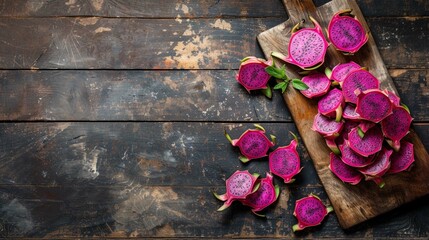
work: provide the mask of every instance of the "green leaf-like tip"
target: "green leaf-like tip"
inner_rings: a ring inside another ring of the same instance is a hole
[[[299,143],[297,135],[295,134],[291,131],[288,132],[293,136],[293,137],[297,143],[298,144]]]
[[[232,142],[232,140],[230,136],[226,131],[227,130],[224,130],[224,134],[227,139],[231,144]]]
[[[403,103],[401,103],[401,105],[410,115],[410,110],[408,106]]]
[[[261,184],[260,185],[260,181],[259,183],[255,184],[254,189],[253,187],[252,193],[256,192],[259,188]]]
[[[256,178],[259,178],[260,174],[258,173],[253,173],[252,176]]]
[[[254,124],[254,126],[258,129],[263,131],[264,133],[266,131],[264,127],[262,125],[258,124]]]
[[[366,135],[365,134],[361,128],[359,126],[358,129],[357,129],[359,137],[362,138]]]
[[[325,70],[325,74],[330,80],[332,75],[332,70],[330,68],[326,67]]]
[[[305,83],[298,79],[292,79],[292,84],[295,89],[300,90],[307,90],[309,88]]]
[[[250,59],[251,58],[253,58],[249,56],[247,57],[246,57],[240,60],[241,64],[242,63]]]
[[[267,98],[271,99],[272,97],[272,91],[270,86],[268,85],[267,84],[267,88],[263,89],[261,89],[261,91]]]
[[[252,213],[259,217],[265,218],[266,216],[266,215],[258,213],[252,210]]]
[[[244,163],[246,163],[250,161],[248,158],[242,155],[240,155],[239,158],[240,161]]]
[[[280,192],[280,187],[277,185],[275,185],[275,187],[276,199],[278,199]]]
[[[333,210],[334,210],[332,206],[328,206],[327,208],[326,206],[327,213],[333,212]]]
[[[275,146],[277,142],[277,139],[275,135],[270,134],[271,141],[272,141]]]

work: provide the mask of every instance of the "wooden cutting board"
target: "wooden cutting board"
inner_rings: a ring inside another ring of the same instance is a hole
[[[283,96],[316,169],[337,215],[340,225],[344,228],[348,228],[393,209],[403,204],[429,193],[429,155],[417,134],[412,129],[406,139],[414,144],[415,150],[415,166],[411,171],[384,177],[386,184],[382,190],[371,181],[363,182],[356,186],[343,183],[331,173],[328,167],[329,163],[329,150],[325,145],[323,138],[317,133],[311,130],[313,119],[317,111],[317,102],[304,97],[297,91],[290,87]],[[354,0],[333,0],[317,9],[311,0],[283,0],[290,18],[285,22],[260,34],[258,40],[268,60],[272,51],[279,51],[286,55],[291,28],[300,21],[305,20],[304,25],[312,27],[309,16],[314,17],[325,30],[331,17],[341,9],[353,9],[353,13],[362,23],[369,33],[369,28],[358,6]],[[365,67],[380,80],[382,89],[387,89],[397,92],[380,55],[371,33],[368,42],[355,56],[345,56],[335,50],[333,46],[329,47],[325,64],[331,68],[338,64],[352,60]],[[286,63],[288,76],[295,78],[300,77],[297,73],[301,70]],[[277,62],[278,66],[285,63]]]

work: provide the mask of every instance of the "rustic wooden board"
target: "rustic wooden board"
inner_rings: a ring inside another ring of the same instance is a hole
[[[305,144],[337,215],[340,225],[344,228],[349,228],[368,219],[372,218],[429,193],[429,155],[421,141],[413,129],[406,138],[413,143],[415,147],[416,166],[411,172],[385,177],[386,185],[383,189],[379,189],[373,182],[367,182],[354,186],[343,183],[331,173],[328,167],[329,163],[329,150],[325,145],[322,137],[310,129],[313,121],[313,117],[317,112],[317,106],[315,101],[309,101],[298,92],[291,88],[284,94],[284,98]],[[284,23],[262,33],[258,37],[259,42],[267,58],[269,58],[272,51],[286,52],[292,26],[303,19],[308,23],[308,17],[313,16],[322,26],[326,28],[332,15],[342,9],[353,9],[353,13],[360,19],[369,33],[369,29],[361,12],[355,1],[334,0],[320,7],[316,8],[311,0],[285,0],[284,3],[289,14],[290,19]],[[343,56],[331,46],[328,51],[326,65],[332,67],[339,63],[352,60],[368,68],[381,82],[381,87],[396,91],[395,87],[383,62],[371,33],[368,43],[356,54],[350,57]],[[294,67],[288,66],[288,74],[293,77],[299,77],[297,73],[298,69]]]

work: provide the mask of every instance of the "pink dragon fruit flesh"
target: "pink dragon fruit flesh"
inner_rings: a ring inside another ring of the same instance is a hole
[[[384,138],[381,130],[377,124],[366,132],[363,138],[359,135],[359,131],[358,127],[352,129],[348,135],[348,139],[350,148],[357,153],[362,156],[367,157],[376,153],[380,151],[382,147],[382,145]]]
[[[329,167],[330,169],[341,181],[354,185],[358,184],[363,178],[363,175],[358,171],[354,168],[346,164],[341,160],[340,156],[330,153],[330,162]]]
[[[383,133],[385,137],[391,140],[393,142],[388,142],[396,151],[399,150],[400,144],[401,139],[408,134],[411,124],[413,119],[408,111],[404,107],[400,106],[395,106],[391,115],[387,116],[386,118],[381,121],[381,128]]]
[[[382,177],[389,169],[390,167],[390,157],[392,154],[393,150],[389,150],[385,148],[383,148],[377,156],[372,164],[366,167],[362,168],[359,169],[360,172],[365,175],[365,179],[368,180],[373,180],[381,189],[385,184],[383,180]]]
[[[335,14],[332,18],[328,26],[328,36],[331,42],[335,47],[337,49],[345,53],[352,54],[356,52],[366,43],[368,39],[368,35],[362,25],[356,17],[351,14],[351,10],[344,10]]]
[[[397,152],[393,152],[390,158],[391,164],[390,168],[387,173],[396,173],[409,170],[414,162],[415,161],[414,156],[414,148],[413,144],[405,141],[401,141],[401,146],[399,151]]]
[[[361,120],[361,118],[359,114],[354,110],[356,110],[356,106],[354,104],[348,103],[344,106],[342,118],[343,117],[344,119],[353,120]]]
[[[292,35],[288,47],[288,51],[289,55],[286,57],[282,54],[277,52],[273,52],[271,56],[281,59],[286,62],[290,63],[299,67],[305,70],[311,70],[317,68],[323,64],[326,52],[329,45],[324,36],[322,30],[320,26],[314,18],[310,17],[310,20],[314,23],[314,28],[300,28],[301,23],[297,23],[291,31]]]
[[[334,88],[319,100],[318,105],[318,110],[321,114],[331,118],[335,118],[335,121],[339,122],[340,121],[342,117],[342,113],[344,105],[344,100],[343,96],[342,91],[336,88]]]
[[[351,71],[356,70],[361,68],[362,67],[358,64],[352,61],[349,61],[351,62],[339,64],[335,66],[332,70],[326,69],[326,71],[328,78],[332,80],[336,83],[342,83],[345,78]]]
[[[357,96],[357,100],[356,111],[361,117],[363,119],[373,122],[377,123],[379,122],[392,113],[392,103],[387,95],[383,92],[378,89],[370,89],[365,91],[364,91]]]
[[[400,106],[400,100],[399,96],[398,96],[393,92],[386,89],[384,91],[385,93],[389,98],[395,107],[396,106]]]
[[[275,145],[275,137],[271,134],[271,141],[267,138],[265,134],[265,130],[261,125],[255,124],[256,129],[250,129],[246,131],[237,139],[232,140],[228,133],[225,133],[226,138],[230,141],[233,146],[238,146],[242,155],[238,158],[244,163],[249,161],[255,159],[261,158],[266,156],[269,149]]]
[[[279,147],[275,150],[269,154],[269,167],[271,172],[276,175],[282,178],[285,183],[290,183],[294,181],[293,177],[301,171],[302,169],[299,155],[296,149],[298,144],[297,137],[293,134],[294,138],[288,146]]]
[[[351,130],[359,125],[359,122],[352,121],[346,120],[343,125],[343,128],[339,135],[335,140],[338,146],[344,144],[345,140],[348,140],[348,135]]]
[[[244,199],[250,194],[256,192],[259,188],[260,184],[256,184],[259,174],[250,174],[248,170],[242,171],[238,170],[230,176],[226,181],[226,193],[221,195],[213,193],[216,198],[225,202],[217,211],[223,211],[231,205],[233,201],[237,200]]]
[[[374,77],[371,73],[363,69],[359,69],[351,71],[344,80],[341,85],[345,101],[350,102],[356,104],[357,102],[357,98],[356,91],[362,92],[369,89],[378,89],[380,84],[378,79]]]
[[[338,137],[341,131],[343,126],[343,122],[342,121],[338,122],[334,120],[336,119],[331,119],[319,113],[317,113],[315,117],[313,122],[312,129],[313,130],[319,133],[326,138],[331,139]]]
[[[364,167],[369,165],[373,162],[374,158],[373,154],[367,157],[362,156],[356,153],[351,149],[349,145],[350,144],[347,140],[344,144],[340,146],[341,156],[342,161],[349,166],[359,168]]]
[[[303,198],[296,201],[295,208],[293,215],[298,219],[298,223],[292,227],[293,231],[299,231],[305,229],[303,228],[319,225],[327,215],[329,213],[333,211],[333,207],[326,207],[320,199],[320,198],[312,194],[307,197]]]
[[[249,92],[253,90],[267,89],[267,84],[271,76],[264,69],[272,64],[272,61],[267,61],[263,59],[258,58],[251,56],[243,59],[240,66],[239,71],[236,77],[236,80]]]
[[[376,125],[376,123],[364,120],[362,120],[359,124],[358,126],[360,130],[361,131],[363,132],[361,133],[366,133],[368,130]]]
[[[331,83],[327,76],[325,74],[319,73],[314,73],[303,77],[302,80],[309,88],[305,90],[301,90],[301,92],[305,97],[309,98],[313,98],[325,95],[328,91],[330,87]]]
[[[243,204],[252,208],[252,212],[257,215],[262,217],[264,216],[258,213],[275,202],[278,198],[280,191],[279,185],[273,185],[273,177],[270,173],[266,173],[266,178],[260,179],[260,186],[257,191],[248,195],[244,200],[240,200]]]

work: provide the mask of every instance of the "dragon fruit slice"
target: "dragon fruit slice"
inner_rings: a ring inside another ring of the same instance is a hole
[[[328,147],[334,154],[339,155],[340,153],[340,149],[339,149],[337,144],[335,140],[333,139],[325,139],[326,144]]]
[[[400,144],[401,139],[408,134],[411,124],[413,119],[408,111],[404,107],[400,106],[395,106],[391,115],[387,116],[386,118],[381,121],[381,128],[383,133],[385,137],[389,138],[392,142],[388,141],[388,142],[396,151],[399,150]]]
[[[355,185],[357,184],[363,179],[363,175],[358,171],[354,168],[347,165],[342,161],[340,157],[332,153],[330,153],[330,162],[329,167],[332,172],[341,180],[346,183],[351,183],[349,184]]]
[[[389,98],[395,107],[396,106],[400,106],[400,97],[398,96],[393,92],[386,89],[384,91],[385,93]]]
[[[331,42],[338,50],[348,54],[352,54],[356,52],[366,43],[368,39],[368,35],[362,25],[355,16],[351,14],[351,10],[344,10],[335,14],[332,18],[328,26],[328,36]]]
[[[258,58],[251,56],[243,59],[239,68],[239,72],[236,76],[236,80],[249,92],[252,90],[268,90],[270,92],[271,90],[267,84],[271,76],[264,69],[272,64],[272,61],[267,61],[263,59]],[[271,97],[270,93],[263,92],[267,97]]]
[[[359,125],[359,122],[352,121],[348,121],[348,120],[344,122],[342,131],[341,132],[339,136],[335,140],[337,144],[337,145],[341,145],[345,143],[345,140],[348,140],[348,135],[351,130]]]
[[[301,90],[301,92],[305,97],[310,98],[318,97],[326,94],[328,91],[330,87],[331,83],[327,76],[325,74],[319,73],[315,73],[303,77],[302,80],[309,88],[305,90]]]
[[[359,124],[358,126],[360,130],[361,131],[363,132],[361,133],[366,133],[369,129],[376,125],[376,123],[370,121],[362,120]]]
[[[280,189],[278,185],[273,186],[273,176],[267,172],[266,177],[260,180],[260,186],[257,191],[247,196],[245,200],[240,200],[243,204],[252,208],[253,213],[259,216],[264,216],[258,213],[264,209],[269,206],[277,200],[280,192]]]
[[[312,129],[313,130],[319,133],[325,137],[325,138],[332,139],[338,137],[341,131],[343,126],[343,122],[342,121],[338,122],[334,120],[336,119],[331,119],[319,113],[317,113],[315,117],[313,122]]]
[[[298,223],[292,227],[294,232],[297,231],[305,229],[303,228],[319,225],[323,220],[327,214],[333,211],[333,207],[326,207],[322,202],[318,196],[311,194],[307,197],[303,198],[296,201],[295,208],[293,215],[297,217]]]
[[[392,113],[392,103],[387,95],[383,92],[378,89],[371,89],[363,92],[358,95],[357,100],[356,112],[360,115],[362,119],[377,123],[379,122]]]
[[[294,181],[293,177],[303,169],[300,165],[300,158],[298,153],[296,149],[298,142],[296,135],[292,134],[294,138],[288,146],[279,147],[275,150],[269,154],[269,167],[271,172],[276,175],[284,179],[284,183],[290,183]]]
[[[415,160],[414,157],[414,149],[413,144],[405,141],[401,141],[401,146],[399,151],[397,152],[393,152],[393,153],[390,158],[391,164],[390,168],[387,173],[396,173],[408,170],[410,169]]]
[[[247,162],[253,159],[261,158],[267,156],[267,153],[270,147],[273,147],[275,144],[275,137],[271,134],[271,142],[265,135],[265,130],[261,125],[255,124],[256,129],[251,129],[247,130],[237,139],[232,140],[230,136],[225,132],[226,138],[230,141],[233,146],[238,146],[242,154],[239,158],[243,163]]]
[[[376,78],[369,72],[363,69],[358,69],[350,72],[346,77],[342,83],[342,89],[345,101],[350,102],[356,104],[357,100],[356,90],[362,92],[369,89],[378,89],[380,84],[377,78]]]
[[[344,100],[343,96],[342,91],[336,88],[335,88],[330,91],[323,97],[322,97],[318,103],[318,110],[321,114],[331,118],[335,118],[335,121],[339,122],[341,120],[342,116],[342,110],[344,106]]]
[[[288,47],[288,51],[289,55],[287,57],[282,54],[278,52],[273,52],[271,56],[281,59],[286,62],[293,64],[305,70],[312,70],[317,68],[323,64],[326,52],[329,45],[324,36],[321,28],[317,21],[314,18],[310,17],[310,20],[314,23],[314,28],[300,28],[301,23],[296,24],[291,31],[292,35]]]
[[[354,104],[348,103],[344,106],[342,118],[343,117],[344,119],[353,120],[361,120],[360,114],[356,113],[356,106]]]
[[[340,146],[341,156],[342,161],[349,166],[359,168],[364,167],[369,165],[373,162],[374,158],[373,154],[372,156],[364,157],[356,153],[351,149],[349,145],[350,144],[347,140],[344,144]]]
[[[359,135],[359,131],[358,127],[352,129],[348,135],[349,145],[351,149],[357,153],[362,156],[367,157],[376,153],[380,151],[382,147],[383,140],[384,140],[382,132],[378,125],[376,125],[370,129],[366,132],[363,138]]]
[[[226,181],[226,193],[221,195],[213,193],[216,198],[224,202],[223,206],[222,206],[216,211],[223,211],[231,205],[233,201],[237,200],[244,199],[250,194],[258,190],[260,185],[256,184],[259,174],[250,174],[248,170],[242,171],[238,170],[230,176]]]
[[[377,156],[372,164],[366,167],[362,168],[359,169],[360,172],[365,175],[365,179],[368,180],[373,180],[381,189],[385,184],[383,180],[382,177],[389,169],[391,164],[390,161],[390,157],[392,154],[393,150],[389,150],[385,148],[383,148]]]
[[[352,61],[349,61],[351,62],[339,64],[335,66],[332,70],[333,71],[328,70],[324,71],[327,72],[327,76],[336,83],[342,83],[345,78],[351,71],[356,70],[361,68],[362,67],[358,64]]]

